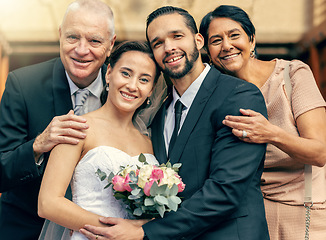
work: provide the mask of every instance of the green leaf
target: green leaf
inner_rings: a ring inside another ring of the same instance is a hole
[[[135,183],[128,183],[129,185],[133,190],[138,188],[138,185]]]
[[[142,209],[140,208],[136,208],[133,213],[133,215],[137,216],[141,216],[143,213]]]
[[[172,166],[170,161],[169,160],[166,164],[166,167],[171,168]]]
[[[169,196],[170,194],[170,196],[174,196],[178,194],[178,186],[175,184],[174,183],[171,189],[170,190]]]
[[[131,171],[129,174],[130,180],[133,182],[138,182],[138,177],[136,175],[135,171]]]
[[[128,199],[128,198],[125,194],[117,192],[114,194],[114,197],[119,200],[120,199]]]
[[[138,198],[133,200],[133,203],[134,205],[140,207],[138,206],[142,206],[144,201],[142,196],[138,196]]]
[[[108,181],[111,182],[113,177],[115,176],[113,172],[111,172],[108,177]]]
[[[137,196],[141,191],[141,189],[139,188],[133,190],[132,189],[131,194]]]
[[[171,197],[166,200],[168,200],[168,204],[167,205],[169,208],[170,209],[174,211],[177,211],[178,207],[178,205],[174,200],[173,198],[174,196]]]
[[[181,203],[181,199],[177,196],[171,196],[167,199],[171,201],[172,201],[177,204],[180,204]]]
[[[164,205],[156,205],[156,210],[157,210],[161,217],[162,218],[163,218],[165,210],[166,210]]]
[[[158,166],[160,167],[166,167],[166,165],[167,164],[163,163]]]
[[[137,195],[129,195],[128,198],[130,200],[135,200],[141,198],[141,196]]]
[[[99,169],[97,169],[96,173],[100,179],[101,181],[105,180],[106,176],[107,177],[106,173],[102,171]]]
[[[166,197],[159,195],[154,197],[154,201],[161,205],[168,205],[168,201]]]
[[[168,195],[166,193],[170,191],[167,184],[166,184],[159,186],[159,194],[166,195]]]
[[[133,212],[130,208],[126,208],[126,211],[130,214],[131,214],[132,216]]]
[[[172,168],[180,168],[182,165],[182,163],[175,163]]]
[[[145,197],[144,204],[146,206],[154,206],[155,204],[154,200],[151,198],[147,197],[146,199]]]
[[[143,153],[141,153],[138,158],[139,162],[146,163],[147,163],[146,160],[146,158]]]
[[[156,196],[158,193],[159,189],[158,188],[158,184],[155,182],[154,182],[150,190],[150,195],[152,196]]]
[[[169,191],[170,191],[167,184],[166,184],[159,186],[158,185],[156,182],[154,182],[150,190],[150,195],[153,196],[162,195],[167,196],[169,195]]]
[[[159,186],[158,189],[157,193],[158,195],[162,195],[166,196],[169,194],[167,194],[169,191],[168,185],[166,184]]]
[[[177,174],[179,171],[179,169],[182,165],[182,163],[177,163],[173,165],[172,168]]]
[[[165,196],[170,196],[171,194],[170,193],[171,189],[169,188],[167,184],[166,183],[166,188],[163,194]]]

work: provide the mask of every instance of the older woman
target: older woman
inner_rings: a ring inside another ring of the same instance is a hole
[[[262,177],[261,186],[264,197],[267,218],[271,239],[295,240],[302,239],[305,234],[305,224],[309,227],[309,222],[305,222],[304,191],[304,164],[312,165],[312,198],[313,204],[311,208],[310,239],[325,239],[326,235],[325,223],[326,219],[326,170],[324,166],[326,162],[326,123],[325,102],[319,91],[310,68],[302,62],[297,60],[289,61],[278,59],[267,61],[258,60],[255,56],[255,29],[246,12],[236,6],[221,5],[204,17],[201,23],[200,32],[204,37],[206,50],[213,64],[224,73],[230,74],[252,83],[259,87],[264,96],[267,107],[269,121],[260,114],[249,109],[239,109],[243,116],[226,116],[223,123],[232,128],[233,133],[244,141],[258,143],[268,143],[264,172]],[[292,90],[292,94],[287,96],[284,79],[289,76]],[[286,66],[289,66],[289,73],[284,73]]]

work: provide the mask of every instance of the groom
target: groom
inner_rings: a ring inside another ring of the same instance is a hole
[[[215,68],[201,62],[200,50],[204,43],[203,37],[199,34],[193,17],[186,11],[182,9],[168,6],[160,8],[151,13],[147,20],[146,34],[153,51],[156,60],[165,74],[173,83],[172,92],[154,119],[152,126],[152,138],[155,155],[161,163],[170,159],[172,164],[178,162],[183,163],[179,173],[186,185],[185,191],[180,194],[184,202],[177,211],[166,214],[164,218],[152,220],[141,227],[133,226],[130,220],[107,218],[102,218],[101,221],[114,226],[101,229],[87,226],[81,231],[90,239],[157,239],[161,240],[178,239],[196,239],[205,240],[220,239],[265,240],[269,239],[260,184],[266,146],[262,144],[252,144],[241,141],[231,133],[231,129],[223,125],[222,121],[226,115],[239,115],[239,108],[251,109],[267,115],[263,97],[258,89],[253,85],[233,77],[222,74]],[[173,148],[171,147],[175,123],[174,110],[177,102],[181,102],[181,116],[180,129]]]

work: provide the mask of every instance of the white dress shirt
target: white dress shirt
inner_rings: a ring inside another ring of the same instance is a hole
[[[103,87],[101,68],[100,70],[97,77],[86,89],[88,89],[90,93],[86,100],[84,104],[84,112],[87,113],[95,110],[101,107],[102,105],[100,99],[100,98],[103,88]],[[71,97],[73,105],[73,109],[75,106],[75,92],[80,89],[75,85],[75,84],[70,78],[66,71],[66,74],[68,81],[70,89]]]
[[[168,152],[168,151],[170,140],[172,136],[175,124],[175,119],[174,106],[177,100],[180,99],[180,100],[185,107],[182,113],[180,124],[179,133],[194,99],[202,83],[210,69],[209,65],[205,63],[205,68],[201,74],[198,77],[188,88],[181,97],[179,95],[176,90],[174,86],[173,87],[172,91],[173,97],[173,99],[168,108],[166,113],[164,131],[164,135],[166,151]]]

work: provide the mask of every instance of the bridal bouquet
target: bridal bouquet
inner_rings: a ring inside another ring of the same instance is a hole
[[[172,166],[170,162],[157,166],[148,164],[144,155],[140,154],[138,160],[143,163],[141,167],[137,166],[133,166],[121,167],[121,169],[115,176],[112,172],[109,176],[105,173],[98,169],[96,173],[102,181],[108,179],[109,183],[105,188],[112,186],[115,198],[118,199],[122,199],[127,205],[127,210],[131,212],[134,216],[141,218],[150,218],[163,217],[165,212],[176,211],[181,200],[177,195],[178,193],[184,191],[185,185],[180,177],[177,173],[181,166],[180,162]]]

